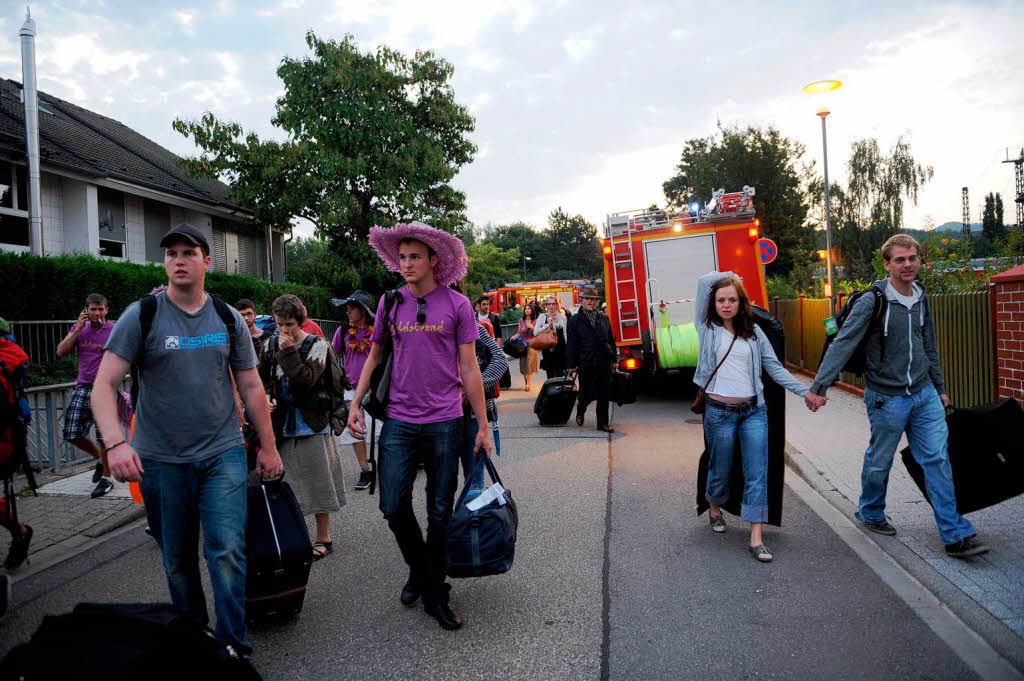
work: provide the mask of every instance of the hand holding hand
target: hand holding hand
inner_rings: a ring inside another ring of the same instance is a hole
[[[805,403],[810,411],[815,412],[827,403],[827,398],[812,392],[808,392],[805,396]]]

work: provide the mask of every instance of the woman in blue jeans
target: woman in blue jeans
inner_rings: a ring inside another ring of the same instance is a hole
[[[710,506],[710,527],[715,532],[725,532],[726,526],[721,506],[729,500],[728,484],[736,443],[740,445],[745,482],[740,518],[751,523],[750,552],[760,562],[771,562],[773,555],[763,541],[763,524],[768,518],[767,493],[768,436],[767,413],[761,379],[762,366],[775,382],[803,398],[809,389],[793,378],[778,360],[767,337],[754,323],[750,302],[739,278],[730,272],[712,272],[700,278],[697,284],[695,325],[699,335],[699,359],[694,381],[706,391],[704,426],[710,457],[710,463],[705,494]]]

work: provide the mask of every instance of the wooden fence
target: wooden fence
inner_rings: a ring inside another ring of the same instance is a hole
[[[973,406],[991,401],[994,397],[992,322],[990,291],[929,296],[936,333],[941,366],[950,398],[957,406]],[[814,373],[819,367],[825,340],[824,320],[829,316],[828,299],[813,299],[802,296],[791,300],[773,299],[772,312],[782,323],[786,336],[786,362]],[[844,373],[839,380],[861,387],[865,386],[863,378]]]

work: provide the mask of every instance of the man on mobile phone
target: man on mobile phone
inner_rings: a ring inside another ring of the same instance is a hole
[[[66,409],[64,422],[63,437],[66,441],[92,456],[97,462],[92,481],[97,485],[90,495],[93,499],[108,493],[114,486],[102,438],[97,427],[95,443],[88,435],[95,425],[91,402],[92,389],[106,343],[115,325],[106,319],[109,309],[107,299],[98,292],[87,296],[84,307],[66,336],[57,346],[56,353],[59,358],[77,351],[79,367],[76,385]]]

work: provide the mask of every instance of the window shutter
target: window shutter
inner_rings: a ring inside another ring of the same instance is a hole
[[[213,228],[212,233],[213,238],[212,253],[211,253],[214,269],[218,271],[227,271],[227,258],[225,238],[225,233],[223,229]]]

